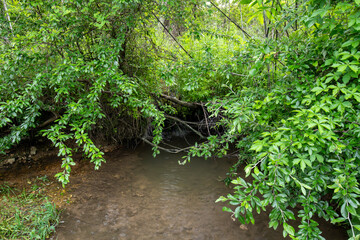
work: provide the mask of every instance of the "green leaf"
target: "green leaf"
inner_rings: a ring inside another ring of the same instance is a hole
[[[315,87],[310,91],[315,92],[316,92],[316,95],[320,94],[324,89],[320,87]]]
[[[293,236],[295,235],[295,231],[293,227],[290,225],[289,225],[285,222],[284,221],[283,226],[284,230],[290,235]]]
[[[359,67],[355,65],[349,65],[349,68],[356,73],[359,71]]]
[[[354,94],[354,99],[355,97],[356,101],[360,102],[360,94],[356,93],[358,94]]]
[[[306,168],[306,164],[304,160],[301,160],[300,163],[301,170],[304,172],[305,168]]]
[[[346,70],[347,66],[346,64],[342,64],[344,65],[340,65],[338,68],[339,73],[340,72],[344,72]]]
[[[308,160],[304,160],[304,161],[306,164],[307,165],[310,167],[312,167],[312,165],[311,161]]]
[[[346,218],[338,217],[340,218],[338,218],[331,220],[331,223],[334,223],[332,224],[342,222],[346,221]]]
[[[255,69],[251,69],[249,72],[249,76],[255,76],[257,72],[257,70]]]
[[[257,141],[251,146],[250,150],[253,150],[257,152],[261,151],[263,148],[263,143],[261,141]]]
[[[353,225],[353,227],[354,227],[358,230],[360,231],[360,225]],[[359,1],[360,3],[360,0]]]
[[[255,166],[254,171],[255,175],[259,175],[260,172],[257,166],[256,168]]]
[[[301,190],[304,196],[306,196],[306,192],[305,188],[301,185]]]
[[[333,63],[333,59],[327,59],[325,62],[325,66],[331,65]]]
[[[346,208],[346,203],[343,203],[340,209],[340,212],[343,217],[345,218],[349,217],[347,216],[348,214],[348,212]]]
[[[228,200],[226,197],[221,196],[214,202],[216,203],[222,201],[220,202],[224,202]]]
[[[240,217],[239,216],[239,215],[241,208],[239,205],[238,208],[237,206],[234,212],[235,219],[236,218]]]
[[[324,162],[324,160],[323,156],[322,156],[318,154],[316,154],[317,160],[322,163]]]
[[[354,207],[350,205],[349,205],[347,206],[346,207],[347,211],[351,214],[355,216],[357,215],[356,211]]]
[[[252,2],[254,0],[241,0],[240,3],[241,4],[248,4]]]
[[[244,170],[245,170],[246,176],[247,177],[250,175],[251,171],[251,166],[249,165],[247,166],[246,166]]]
[[[229,212],[232,213],[233,211],[228,207],[225,206],[221,209],[225,212]]]

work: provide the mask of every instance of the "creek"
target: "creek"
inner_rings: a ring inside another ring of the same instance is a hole
[[[103,165],[99,171],[94,171],[90,167],[82,173],[72,177],[69,189],[73,197],[73,202],[63,211],[61,224],[57,228],[56,233],[51,239],[67,240],[104,239],[132,239],[136,240],[147,239],[191,239],[206,240],[210,239],[241,240],[282,240],[282,228],[276,231],[268,228],[268,217],[265,212],[259,215],[255,214],[255,225],[242,225],[237,221],[232,220],[230,214],[222,211],[223,203],[214,203],[218,197],[233,192],[219,179],[224,179],[229,168],[233,161],[229,159],[207,159],[195,158],[184,166],[178,165],[181,155],[162,153],[155,158],[152,157],[151,147],[141,146],[134,151],[124,150],[117,150],[106,155],[107,163]],[[347,239],[344,231],[327,223],[321,223],[325,239]]]

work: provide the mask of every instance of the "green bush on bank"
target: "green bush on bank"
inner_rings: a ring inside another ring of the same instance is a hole
[[[280,224],[283,228],[284,237],[288,235],[294,239],[323,239],[314,216],[318,216],[335,224],[341,223],[346,224],[350,239],[358,239],[360,235],[359,215],[360,137],[360,90],[359,85],[360,63],[360,21],[360,1],[344,1],[333,3],[322,1],[295,1],[281,9],[271,5],[271,1],[254,1],[251,6],[256,9],[257,4],[260,11],[274,11],[267,16],[274,23],[269,28],[284,34],[275,38],[258,38],[247,45],[247,50],[255,60],[247,71],[251,79],[262,79],[262,84],[244,84],[241,88],[234,89],[224,97],[217,97],[207,104],[214,117],[222,116],[221,125],[227,129],[223,136],[209,136],[209,142],[193,149],[188,157],[195,155],[208,157],[214,154],[223,154],[227,151],[229,143],[235,143],[240,150],[239,158],[248,164],[245,169],[246,178],[239,177],[233,180],[234,193],[217,200],[227,202],[234,207],[224,207],[224,210],[230,212],[242,223],[254,223],[253,213],[271,209],[269,227],[276,229]],[[290,223],[296,218],[302,222],[296,230]],[[293,211],[295,207],[300,208],[298,212]]]

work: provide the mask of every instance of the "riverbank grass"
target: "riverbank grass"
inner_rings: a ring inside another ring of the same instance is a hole
[[[46,196],[42,194],[44,180],[39,180],[29,189],[25,189],[21,191],[15,188],[13,188],[5,184],[0,185],[0,239],[45,239],[49,237],[51,233],[55,231],[55,227],[59,221],[59,215],[54,204],[50,202]]]

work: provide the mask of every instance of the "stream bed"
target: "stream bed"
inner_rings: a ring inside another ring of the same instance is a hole
[[[216,239],[233,240],[283,240],[281,228],[276,231],[268,228],[268,217],[265,212],[259,215],[255,214],[255,225],[242,225],[237,221],[233,221],[230,214],[222,211],[223,203],[214,203],[219,196],[231,193],[231,189],[219,180],[226,178],[226,173],[231,165],[230,159],[211,159],[207,160],[195,158],[184,166],[178,165],[181,155],[162,153],[155,158],[152,157],[151,147],[142,146],[133,151],[117,150],[106,155],[107,163],[102,166],[99,171],[94,171],[90,165],[83,173],[72,177],[69,189],[73,197],[73,201],[62,213],[62,219],[52,239],[66,240],[109,239],[124,239],[135,240],[150,239],[155,240],[159,239],[204,240]],[[325,238],[337,240],[347,239],[343,229],[335,227],[327,223],[323,223],[322,228]]]

